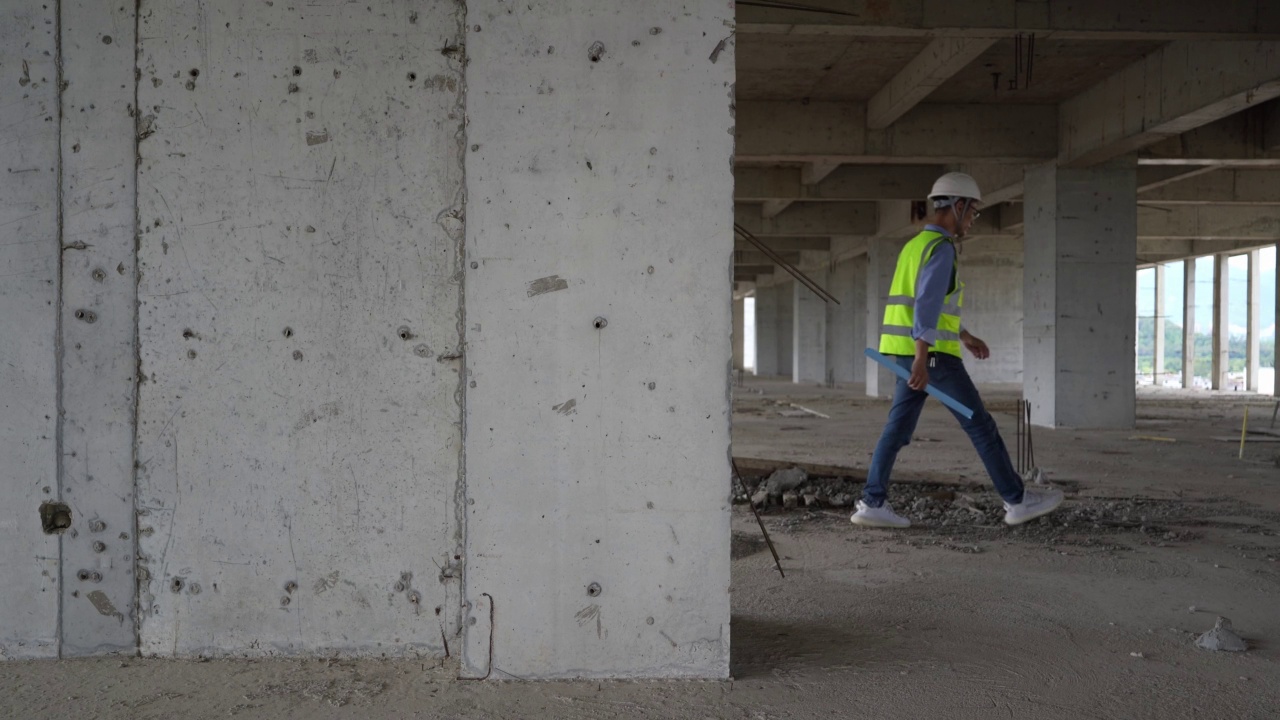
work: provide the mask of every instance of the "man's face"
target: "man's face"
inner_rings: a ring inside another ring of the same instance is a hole
[[[964,211],[957,228],[957,236],[962,237],[967,235],[971,227],[980,215],[979,202],[971,200],[964,200],[960,206]]]

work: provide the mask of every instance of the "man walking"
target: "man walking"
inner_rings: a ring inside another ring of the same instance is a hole
[[[895,513],[887,502],[889,479],[898,452],[909,444],[927,396],[923,389],[929,383],[974,411],[970,420],[953,411],[975,447],[998,493],[1004,500],[1006,524],[1017,525],[1054,511],[1064,499],[1057,489],[1026,489],[1012,464],[997,427],[963,365],[962,346],[979,359],[990,357],[987,345],[964,328],[960,319],[965,285],[959,280],[955,239],[963,238],[979,215],[981,192],[973,178],[963,173],[949,173],[936,180],[929,197],[934,209],[933,221],[901,250],[886,307],[879,351],[910,371],[910,380],[898,380],[887,423],[874,453],[863,496],[850,520],[856,525],[901,528],[910,526],[910,520]]]

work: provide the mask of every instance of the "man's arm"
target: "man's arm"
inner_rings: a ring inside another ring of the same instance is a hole
[[[937,328],[946,294],[949,289],[954,263],[954,249],[950,242],[939,243],[917,276],[912,336],[915,340],[915,356],[908,385],[914,390],[923,390],[928,381],[927,358],[929,350],[937,341]]]
[[[937,327],[947,292],[950,288],[951,279],[954,265],[954,247],[948,242],[941,242],[921,269],[917,278],[915,292],[914,323],[912,337],[917,340],[924,340],[928,346],[935,345],[937,338]]]

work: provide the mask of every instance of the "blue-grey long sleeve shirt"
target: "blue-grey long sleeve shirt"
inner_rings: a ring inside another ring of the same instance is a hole
[[[955,268],[956,253],[954,245],[950,242],[943,242],[938,244],[920,271],[916,281],[915,296],[913,339],[924,341],[932,347],[937,341],[937,328],[945,298],[950,289]],[[930,224],[924,230],[940,233],[945,237],[951,238],[950,233],[942,227]]]

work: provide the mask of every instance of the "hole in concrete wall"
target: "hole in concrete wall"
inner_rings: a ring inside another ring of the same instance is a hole
[[[105,552],[107,546],[102,541],[96,541],[91,545],[95,553],[100,553]]]
[[[194,333],[191,329],[187,328],[183,330],[182,336],[186,339],[190,339],[194,337]]]
[[[605,48],[602,42],[596,41],[589,47],[589,57],[592,62],[599,62],[605,53]]]
[[[93,311],[82,309],[75,310],[74,316],[78,319],[90,324],[94,323],[96,320],[96,315]]]
[[[593,326],[597,329],[602,329],[608,325],[607,319],[602,317],[598,317],[593,321]]]
[[[60,502],[45,502],[40,505],[39,512],[44,533],[49,534],[59,534],[70,528],[72,523],[72,514],[68,505]]]
[[[295,65],[292,70],[294,77],[299,76],[302,74],[302,70],[300,66]]]
[[[102,39],[103,44],[111,45],[114,39],[109,35],[104,35]]]
[[[196,78],[199,76],[200,72],[198,69],[192,68],[189,73],[192,78]]]
[[[587,586],[587,594],[591,597],[598,597],[602,592],[601,586],[597,583],[594,582]]]
[[[289,338],[293,336],[293,331],[291,327],[285,327],[283,331],[283,335],[285,338]]]
[[[417,76],[415,72],[409,72],[407,75],[408,80],[412,82],[417,80]]]
[[[106,276],[105,271],[100,268],[98,268],[92,271],[92,276],[95,281],[99,282],[103,282]]]
[[[185,585],[184,579],[180,577],[175,577],[171,579],[170,588],[172,593],[180,593],[183,589]]]
[[[397,335],[403,340],[407,341],[413,338],[414,336],[408,326],[400,326],[397,331]]]

